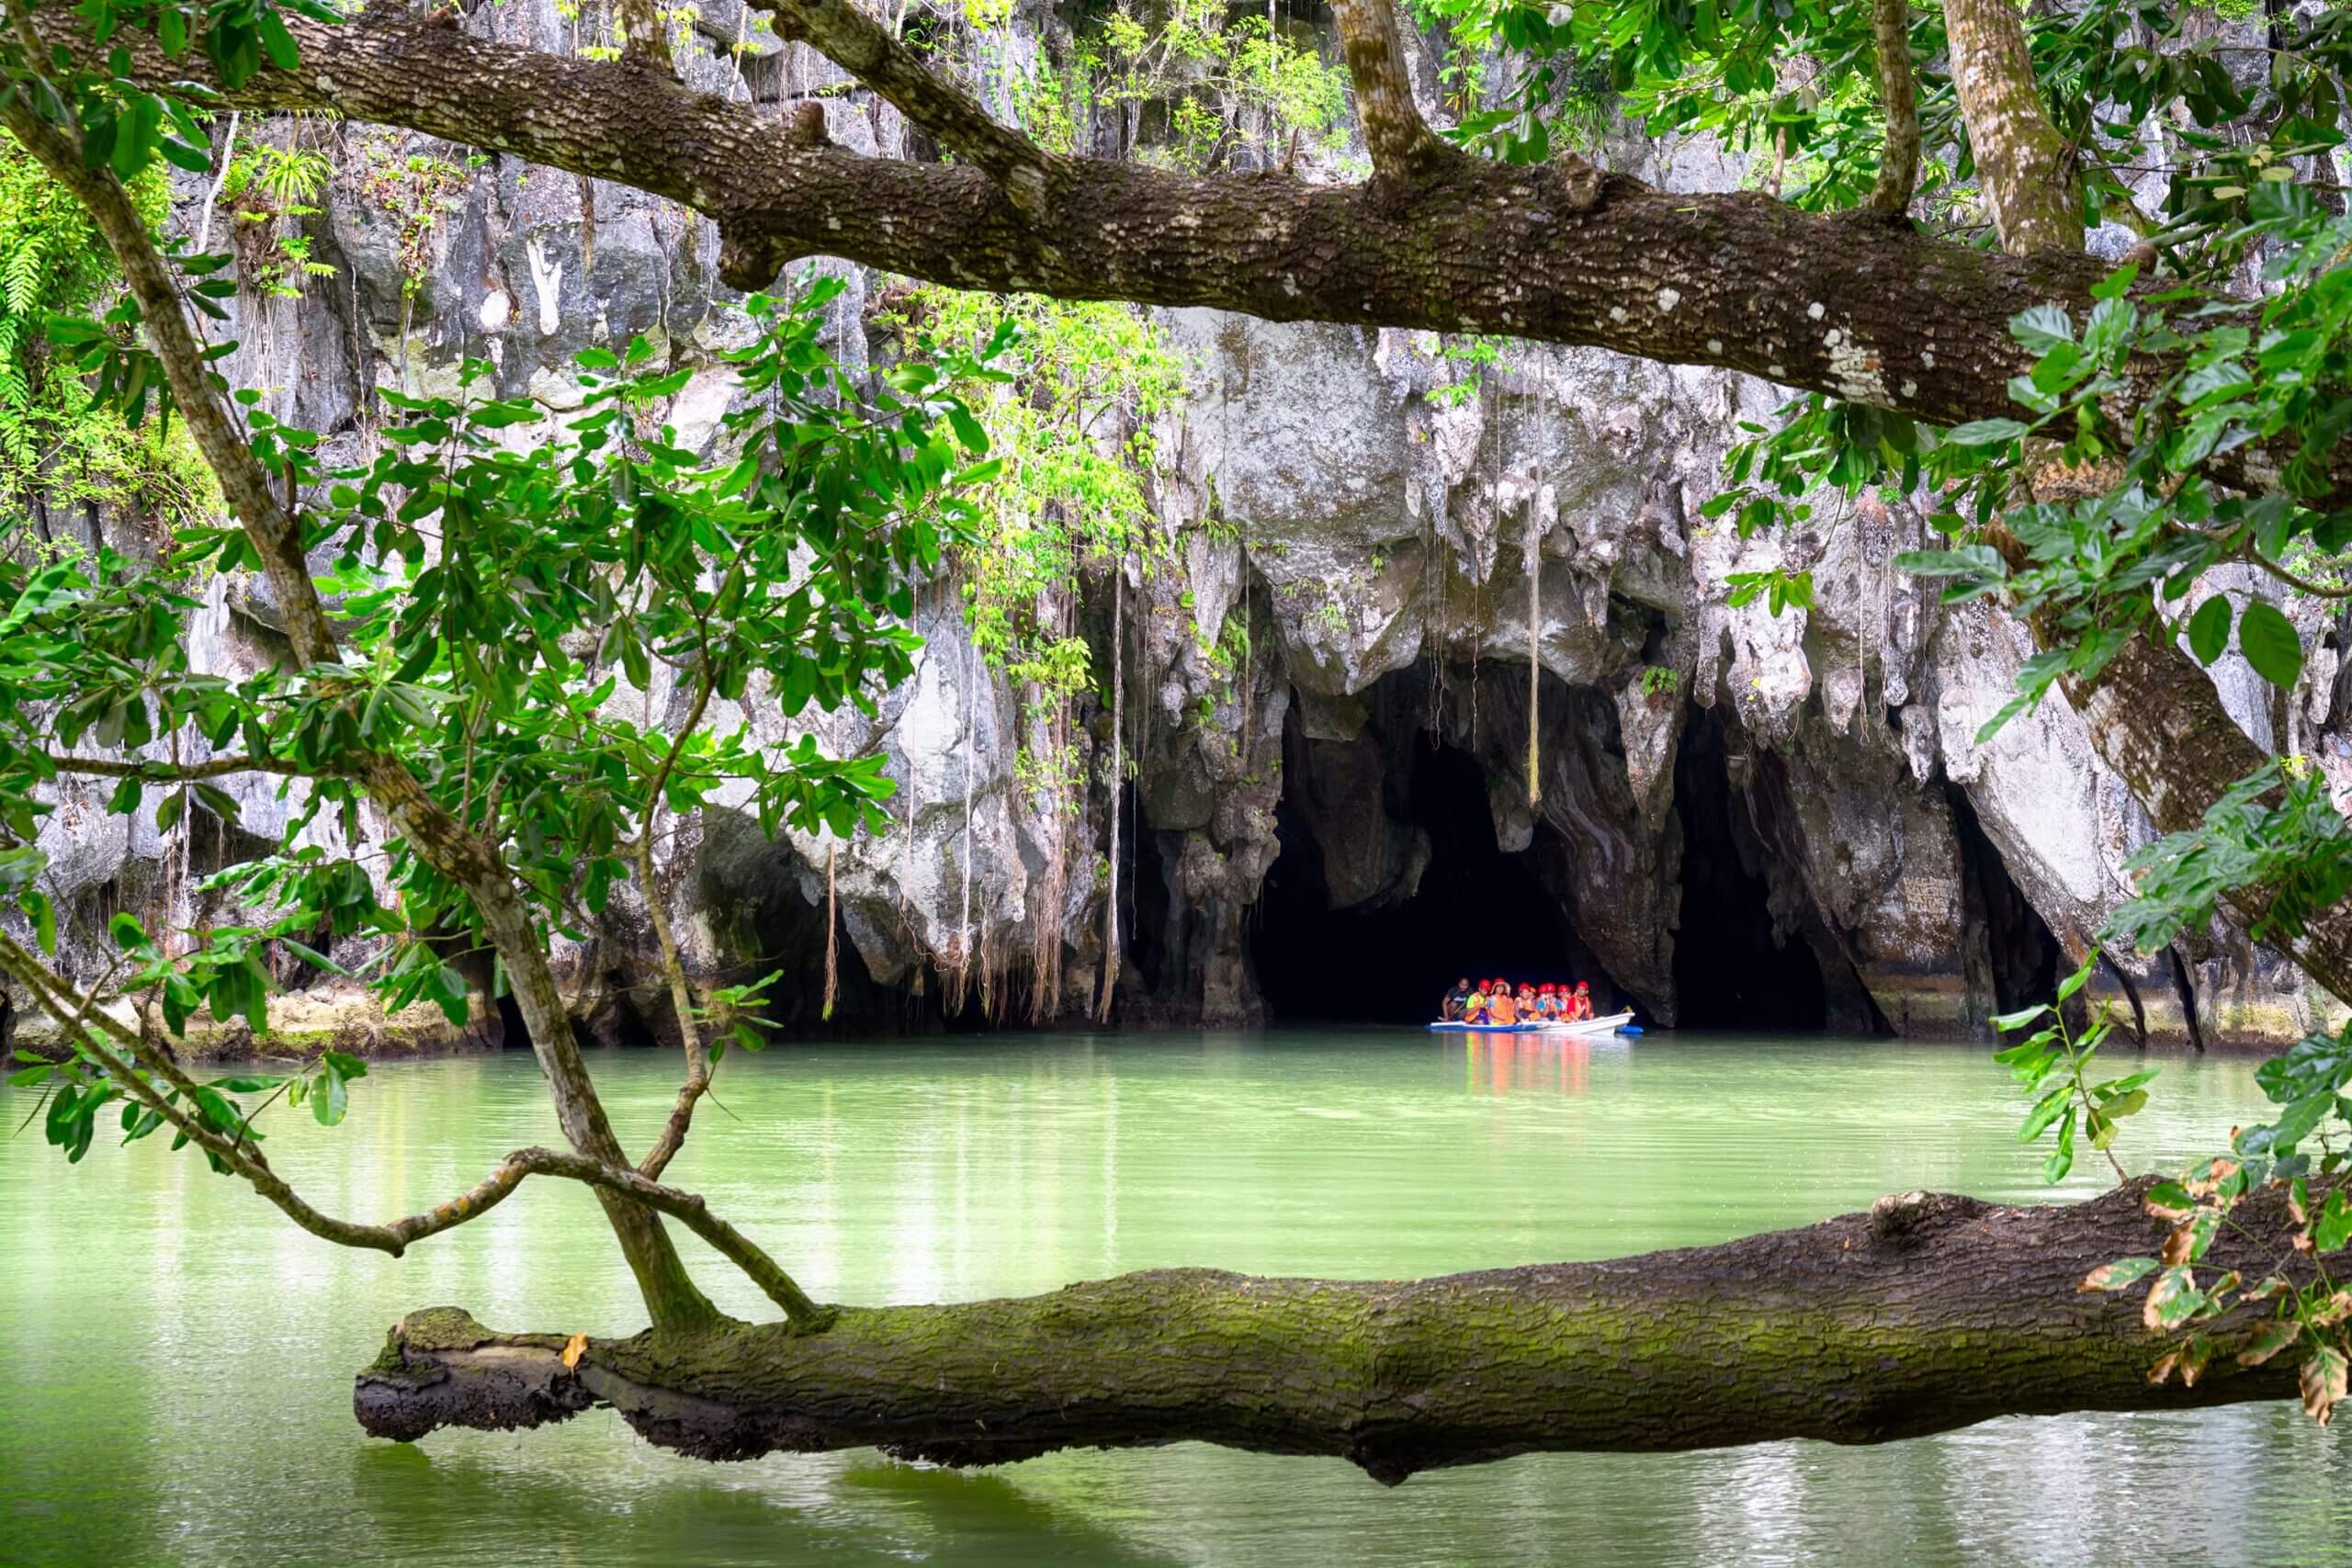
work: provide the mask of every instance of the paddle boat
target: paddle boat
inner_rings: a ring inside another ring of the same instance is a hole
[[[1427,1026],[1430,1032],[1474,1033],[1536,1033],[1566,1037],[1588,1037],[1641,1033],[1639,1027],[1632,1025],[1633,1012],[1628,1010],[1606,1016],[1576,1021],[1531,1021],[1504,1024],[1476,1024],[1456,1021],[1435,1021]]]
[[[1631,1024],[1634,1015],[1630,1010],[1612,1014],[1582,1021],[1538,1021],[1533,1026],[1538,1032],[1549,1034],[1592,1035],[1614,1033]]]

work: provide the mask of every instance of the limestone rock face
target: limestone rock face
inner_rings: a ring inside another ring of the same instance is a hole
[[[830,947],[842,1028],[927,1028],[975,1009],[1009,1020],[1089,1016],[1107,989],[1123,1021],[1247,1024],[1267,1018],[1261,956],[1300,937],[1261,919],[1266,878],[1312,865],[1318,919],[1349,931],[1408,926],[1448,869],[1415,773],[1430,749],[1461,753],[1485,778],[1476,826],[1563,921],[1562,960],[1661,1022],[1736,1022],[1773,996],[1798,996],[1811,1022],[1920,1034],[1969,1034],[2075,961],[2131,887],[2121,866],[2151,829],[2059,697],[1979,741],[2031,647],[2022,626],[1983,602],[1950,609],[1891,562],[1928,539],[1917,516],[1871,502],[1749,540],[1703,518],[1739,421],[1769,421],[1779,395],[1750,378],[1584,351],[1510,345],[1485,365],[1425,334],[1177,310],[1156,323],[1191,365],[1187,396],[1158,423],[1159,538],[1117,570],[1095,562],[1064,591],[1097,674],[1066,739],[1076,786],[1056,806],[1025,772],[1044,739],[1023,695],[974,651],[954,570],[922,587],[917,673],[876,707],[786,721],[759,688],[714,720],[780,744],[808,728],[836,751],[878,751],[898,788],[883,835],[765,834],[733,804],[665,842],[662,888],[697,981],[716,986],[782,969],[774,1012],[787,1028],[817,1028]],[[536,441],[577,405],[573,356],[641,337],[695,373],[666,415],[685,443],[707,446],[740,389],[713,354],[744,333],[715,276],[716,231],[696,214],[642,194],[408,135],[312,126],[338,170],[306,230],[334,272],[290,299],[240,298],[231,375],[347,461],[375,449],[379,389],[446,390],[477,359],[501,394],[538,399],[548,423],[508,434]],[[152,817],[108,818],[96,786],[66,785],[43,840],[69,904],[191,919],[194,881],[275,839],[300,800],[239,780],[243,828],[157,836]],[[2154,1037],[2287,1039],[2341,1010],[2276,955],[2218,926],[2154,956],[2111,953],[2097,987]],[[729,1],[701,8],[690,84],[771,104],[815,96],[836,142],[894,156],[911,145],[899,116]],[[558,955],[591,1034],[613,1042],[675,1037],[644,908],[628,894]],[[2352,785],[2337,652],[2316,638],[2311,673],[2282,701],[2231,654],[2216,674],[2246,733]],[[221,579],[198,618],[196,655],[208,669],[250,673],[283,654],[265,586]],[[1619,135],[1612,164],[1682,188],[1730,188],[1740,167],[1698,141],[1660,147]],[[829,321],[829,346],[854,371],[896,350],[868,329],[881,279],[818,261],[848,283]],[[1729,576],[1779,567],[1812,570],[1815,605],[1782,615],[1730,603]],[[551,0],[516,0],[467,23],[543,48],[569,39]],[[682,719],[680,693],[618,694],[640,724]],[[494,1038],[500,1019],[487,998],[458,1038]],[[1104,695],[1115,665],[1125,692],[1116,731]],[[105,957],[80,936],[72,966],[93,973]],[[2215,579],[2241,602],[2265,583]]]

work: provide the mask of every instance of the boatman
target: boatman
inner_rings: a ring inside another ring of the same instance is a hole
[[[1473,988],[1469,978],[1464,977],[1457,980],[1455,987],[1442,998],[1441,1018],[1445,1021],[1462,1021],[1464,1016],[1467,1001]]]

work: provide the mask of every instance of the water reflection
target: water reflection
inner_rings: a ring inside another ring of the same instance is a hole
[[[0,1560],[9,1563],[468,1564],[1000,1563],[1791,1563],[2352,1562],[2352,1486],[2344,1443],[2279,1404],[2180,1416],[2007,1421],[1934,1439],[1862,1450],[1799,1443],[1682,1456],[1542,1456],[1378,1487],[1339,1461],[1245,1456],[1190,1444],[1148,1453],[1065,1454],[974,1476],[917,1469],[859,1453],[700,1467],[647,1449],[607,1414],[537,1434],[443,1434],[418,1451],[367,1442],[350,1424],[347,1379],[401,1311],[453,1301],[500,1325],[625,1332],[638,1314],[591,1199],[562,1187],[529,1188],[484,1221],[393,1260],[330,1249],[155,1140],[67,1168],[30,1136],[0,1147]],[[1207,1262],[1258,1271],[1386,1277],[1702,1243],[1852,1208],[1896,1186],[1936,1185],[2006,1200],[2041,1196],[2007,1079],[1978,1050],[1653,1035],[1634,1043],[1519,1036],[1449,1041],[1403,1031],[1379,1034],[1074,1038],[808,1049],[729,1063],[716,1115],[675,1168],[830,1298],[876,1303],[1027,1292],[1138,1267]],[[338,1133],[289,1118],[271,1145],[280,1167],[335,1206],[371,1217],[439,1201],[509,1148],[557,1135],[526,1057],[379,1069]],[[2243,1063],[2175,1063],[2127,1138],[2143,1168],[2199,1152],[2257,1100]],[[672,1064],[650,1054],[598,1061],[624,1138],[643,1142],[667,1110]],[[762,1304],[696,1247],[708,1280],[738,1313]]]
[[[1581,1096],[1587,1091],[1589,1070],[1597,1051],[1606,1057],[1621,1055],[1633,1049],[1629,1038],[1530,1034],[1440,1036],[1448,1050],[1459,1049],[1464,1056],[1470,1087],[1499,1094],[1520,1091],[1551,1092],[1566,1096]]]

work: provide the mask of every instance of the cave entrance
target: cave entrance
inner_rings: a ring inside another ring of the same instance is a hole
[[[1311,786],[1310,769],[1287,760],[1276,821],[1279,853],[1269,871],[1256,913],[1251,952],[1258,985],[1272,1014],[1280,1021],[1419,1023],[1433,1019],[1441,998],[1458,977],[1497,974],[1531,978],[1599,973],[1572,966],[1582,955],[1560,903],[1539,880],[1536,849],[1507,853],[1498,844],[1484,771],[1471,755],[1448,748],[1433,748],[1417,732],[1398,755],[1393,749],[1379,787],[1388,820],[1426,836],[1426,859],[1411,886],[1351,908],[1332,909],[1325,849],[1295,791]]]
[[[1758,829],[1757,794],[1747,786],[1746,770],[1758,761],[1732,736],[1720,712],[1702,710],[1685,730],[1675,765],[1675,807],[1682,829],[1681,899],[1673,969],[1679,1027],[1774,1032],[1821,1031],[1828,1024],[1828,996],[1817,956],[1799,931],[1776,929],[1763,839]]]
[[[1983,926],[1990,992],[1996,1012],[2006,1013],[2053,1000],[2062,969],[2060,945],[2048,925],[2010,876],[1999,851],[1987,835],[1964,789],[1947,784],[1947,792],[1962,854],[1966,918]]]

